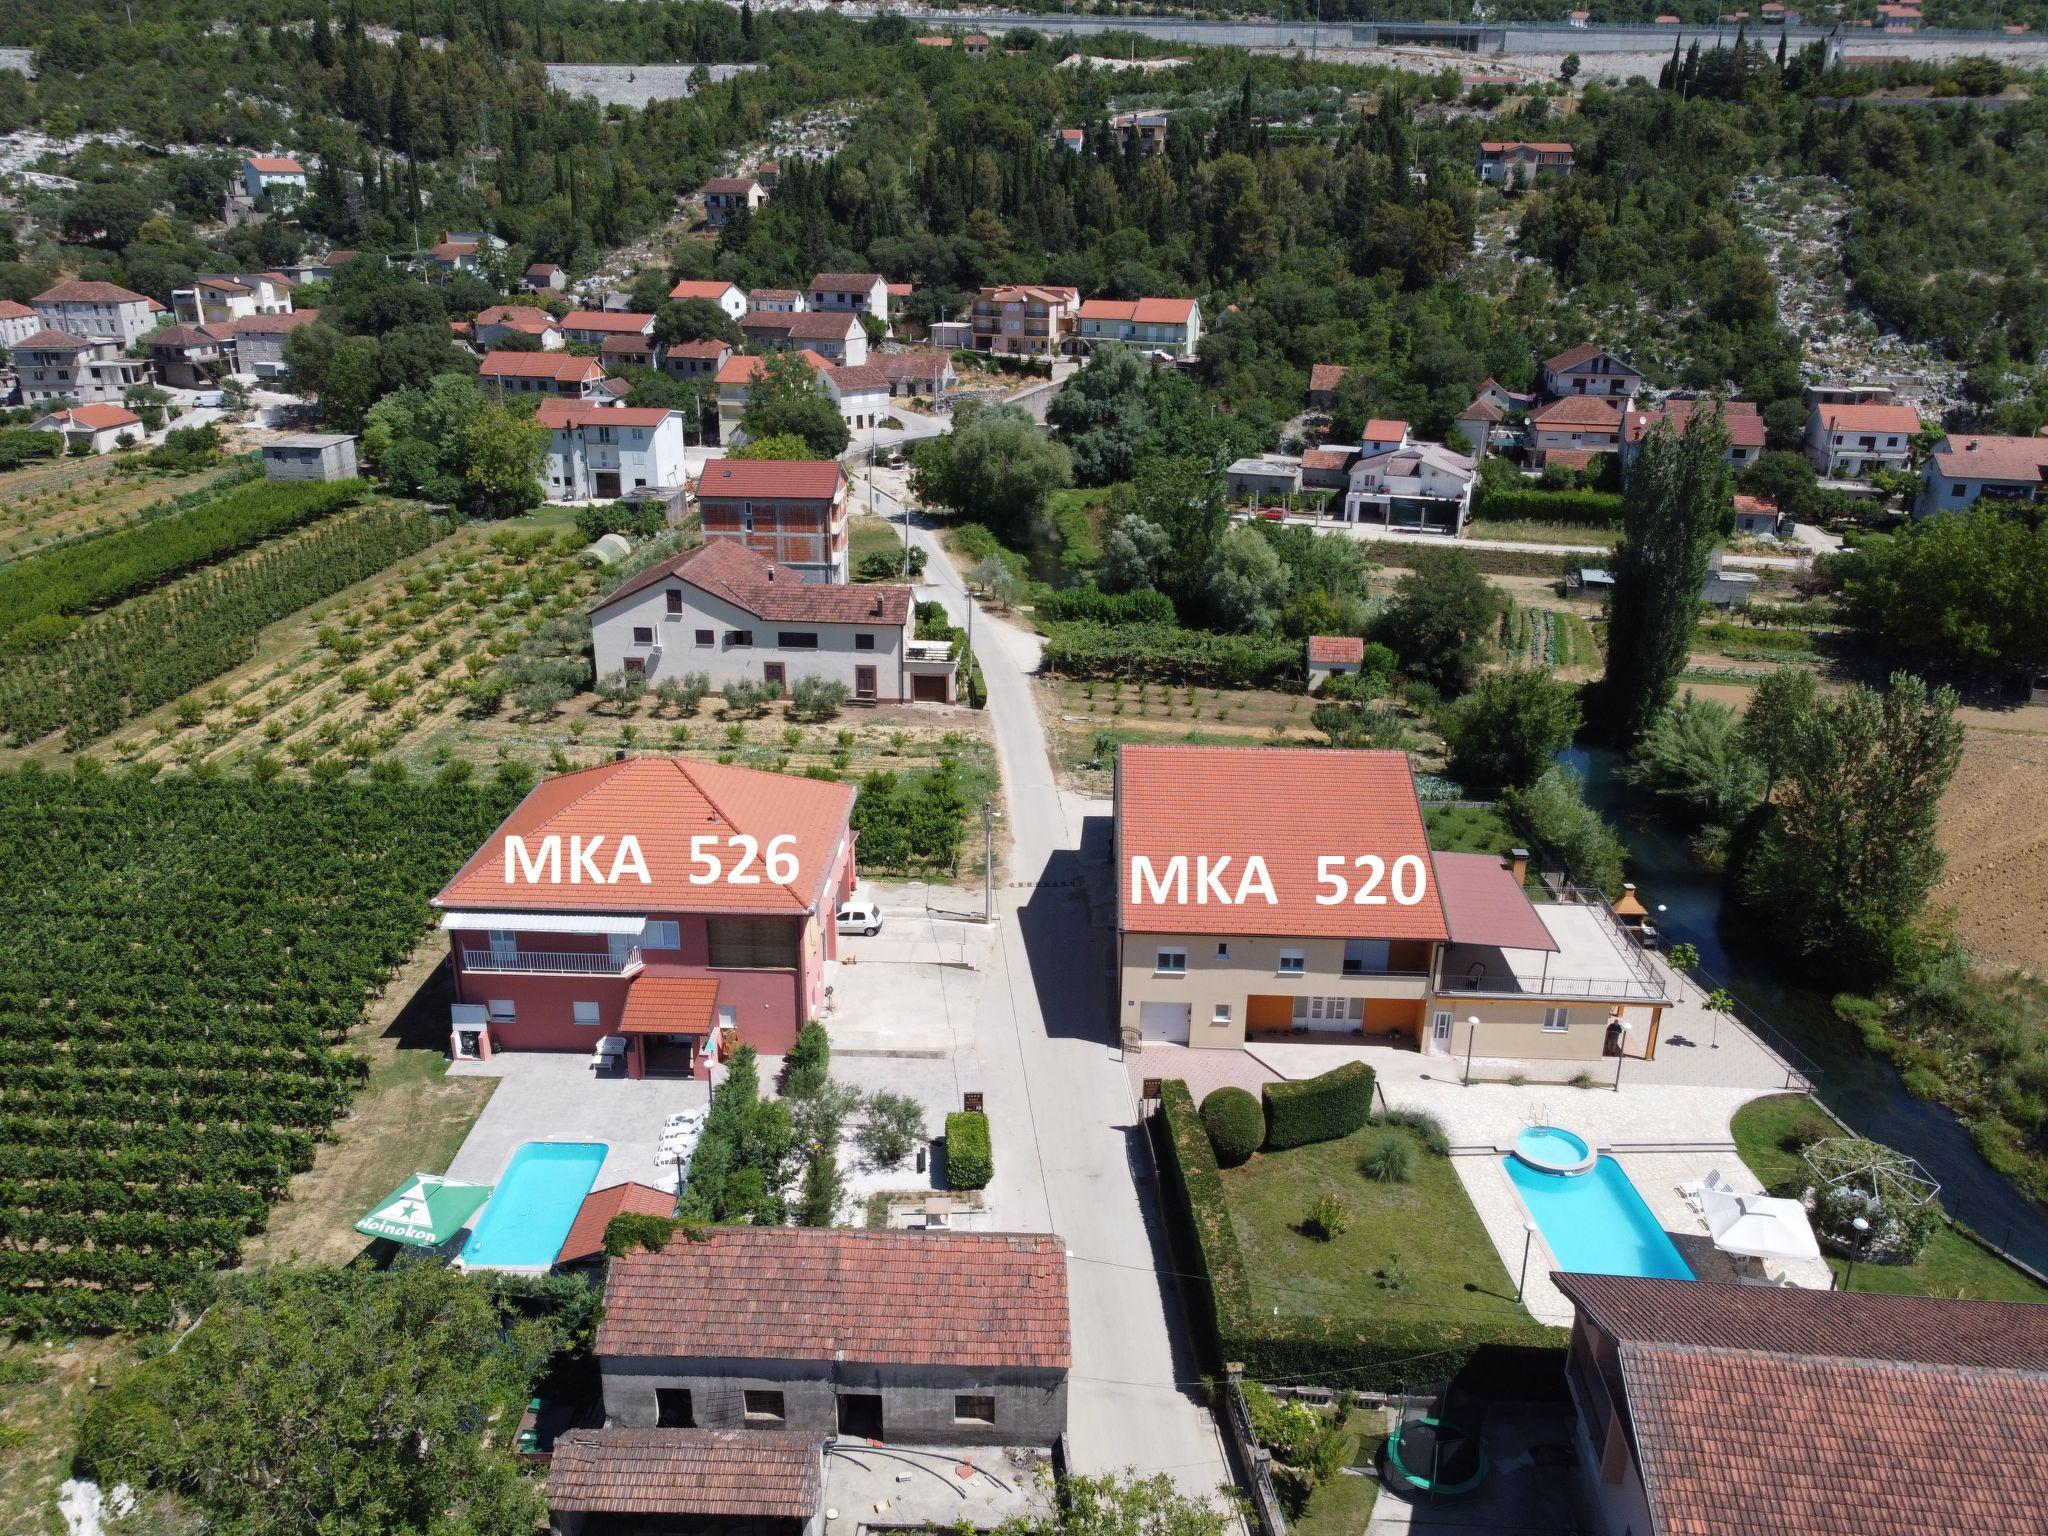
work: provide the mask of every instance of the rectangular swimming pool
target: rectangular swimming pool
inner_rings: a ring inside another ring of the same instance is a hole
[[[527,1142],[515,1150],[460,1255],[465,1265],[517,1269],[548,1269],[554,1263],[581,1204],[595,1182],[607,1154],[606,1144]]]
[[[1511,1155],[1503,1159],[1504,1168],[1564,1271],[1691,1280],[1696,1278],[1616,1160],[1603,1154],[1585,1173],[1566,1175],[1544,1172]]]

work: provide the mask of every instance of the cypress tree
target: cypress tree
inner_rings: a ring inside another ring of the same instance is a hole
[[[1729,443],[1718,406],[1703,401],[1692,413],[1682,436],[1661,423],[1652,429],[1628,481],[1624,499],[1622,538],[1614,553],[1607,663],[1601,690],[1601,715],[1616,741],[1632,744],[1670,704],[1689,654],[1711,550],[1725,527],[1731,508],[1728,469],[1723,457]]]

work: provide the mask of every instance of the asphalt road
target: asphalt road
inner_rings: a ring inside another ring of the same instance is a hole
[[[1094,929],[1081,884],[1084,836],[1090,858],[1108,856],[1108,806],[1059,790],[1028,679],[1039,663],[1039,638],[983,610],[974,615],[973,643],[985,675],[1008,809],[999,835],[1007,839],[1005,875],[996,892],[1000,924],[976,1021],[978,1050],[994,1137],[996,1182],[990,1193],[1004,1227],[1058,1232],[1068,1248],[1074,1358],[1069,1401],[1069,1437],[1075,1471],[1165,1472],[1187,1492],[1208,1494],[1230,1481],[1219,1430],[1190,1384],[1194,1374],[1165,1260],[1156,1202],[1130,1082],[1108,1016],[1109,935]],[[927,588],[964,626],[970,607],[964,585],[929,529],[912,532],[929,553]],[[901,515],[894,496],[877,496],[878,510]]]

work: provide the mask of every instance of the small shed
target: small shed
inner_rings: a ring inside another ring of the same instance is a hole
[[[282,437],[261,445],[261,457],[266,478],[274,480],[305,480],[330,482],[354,478],[359,474],[355,435],[335,433],[306,433]]]
[[[1719,550],[1710,555],[1709,569],[1702,586],[1701,600],[1709,606],[1723,610],[1746,606],[1760,580],[1756,572],[1728,569]]]
[[[1227,495],[1232,499],[1263,499],[1267,497],[1290,498],[1298,494],[1301,488],[1302,465],[1298,458],[1275,455],[1263,455],[1238,459],[1229,465],[1227,472]]]
[[[1365,642],[1358,636],[1318,636],[1310,636],[1306,643],[1307,688],[1310,693],[1319,692],[1329,677],[1340,674],[1357,675],[1362,669]]]
[[[1749,536],[1779,537],[1783,534],[1782,517],[1776,504],[1766,499],[1738,493],[1733,499],[1737,533]]]

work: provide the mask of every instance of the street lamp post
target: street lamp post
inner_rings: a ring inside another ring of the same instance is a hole
[[[1632,1029],[1632,1023],[1626,1019],[1616,1020],[1621,1033],[1618,1044],[1616,1073],[1613,1088],[1618,1093],[1621,1083],[1623,1066],[1627,1058],[1626,1043],[1628,1034]]]
[[[1843,1283],[1844,1292],[1852,1289],[1855,1264],[1861,1255],[1870,1230],[1870,1224],[1866,1218],[1860,1216],[1853,1218],[1852,1227],[1856,1235]]]
[[[1468,1044],[1463,1082],[1464,1087],[1470,1085],[1470,1073],[1474,1042],[1476,1037],[1476,1031],[1480,1021],[1476,1015],[1468,1017]]]
[[[1523,1301],[1526,1284],[1526,1277],[1533,1240],[1537,1227],[1533,1220],[1525,1220],[1525,1244],[1518,1284],[1516,1299],[1518,1303]]]

